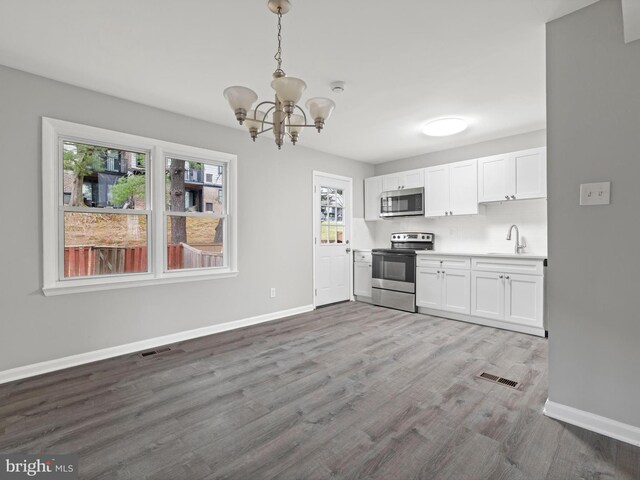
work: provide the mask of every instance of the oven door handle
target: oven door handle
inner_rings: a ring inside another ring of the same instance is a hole
[[[373,257],[374,256],[388,256],[399,257],[414,258],[415,256],[414,254],[398,253],[392,253],[376,252],[372,252]]]

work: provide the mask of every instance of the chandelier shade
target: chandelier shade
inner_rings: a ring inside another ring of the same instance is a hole
[[[259,135],[272,130],[278,150],[282,147],[286,136],[295,145],[303,129],[311,127],[321,132],[324,127],[325,120],[329,118],[335,106],[334,102],[327,98],[315,97],[307,101],[306,105],[310,112],[312,124],[308,124],[307,113],[298,105],[307,87],[306,83],[301,79],[293,77],[288,77],[282,69],[282,43],[281,26],[282,16],[290,11],[290,0],[268,0],[268,8],[278,16],[277,45],[277,50],[274,58],[277,63],[271,86],[275,91],[275,101],[262,101],[252,110],[254,104],[258,99],[257,94],[251,89],[241,86],[228,87],[223,93],[240,124],[245,124],[254,142]],[[263,106],[266,111],[260,109]]]
[[[279,100],[284,103],[291,103],[296,104],[299,102],[306,87],[306,83],[302,80],[294,77],[283,76],[275,79],[271,83],[271,87],[275,90]]]
[[[250,110],[247,114],[246,121],[245,119],[244,125],[250,130],[253,128],[260,130],[262,127],[262,122],[265,117],[265,112],[258,110]]]
[[[335,107],[335,103],[331,99],[320,97],[315,97],[310,99],[306,103],[306,108],[310,111],[311,117],[315,120],[319,118],[325,120],[329,118]]]

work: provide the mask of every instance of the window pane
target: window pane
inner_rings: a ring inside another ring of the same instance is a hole
[[[223,199],[224,179],[224,167],[222,166],[183,160],[174,158],[166,160],[166,188],[167,210],[175,212],[203,212],[217,214],[225,214]]]
[[[223,249],[224,235],[224,219],[214,218],[174,216],[167,215],[167,241],[168,245],[167,258],[167,270],[219,267],[224,267]]]
[[[324,244],[328,243],[329,237],[329,227],[327,223],[323,223],[321,226],[321,243]]]
[[[64,205],[79,207],[112,208],[120,208],[144,210],[146,203],[146,187],[145,172],[146,154],[94,145],[65,141],[63,145],[63,201]]]
[[[141,272],[147,272],[147,215],[130,215],[99,213],[80,213],[64,212],[64,277],[68,278],[84,276],[117,274]]]
[[[343,241],[344,229],[344,225],[337,225],[336,228],[336,232],[337,238],[336,236],[337,242],[338,244],[344,243]]]

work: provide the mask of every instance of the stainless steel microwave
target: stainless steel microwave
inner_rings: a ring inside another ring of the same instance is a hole
[[[411,216],[424,215],[424,188],[413,188],[411,189],[402,189],[395,191],[389,191],[381,193],[380,208],[380,217]]]

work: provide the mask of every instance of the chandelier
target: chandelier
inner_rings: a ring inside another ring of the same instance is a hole
[[[275,101],[264,101],[258,104],[255,109],[251,108],[258,98],[254,91],[246,87],[240,86],[232,86],[225,89],[223,93],[233,111],[240,125],[244,125],[248,128],[250,135],[254,142],[258,136],[269,131],[273,131],[276,144],[280,150],[287,135],[292,144],[296,145],[303,128],[309,127],[316,128],[319,134],[335,107],[335,103],[331,99],[319,97],[310,98],[305,104],[314,123],[308,125],[306,112],[298,105],[307,84],[301,79],[293,77],[288,77],[282,69],[281,22],[282,16],[290,10],[290,0],[268,0],[268,8],[278,17],[277,30],[277,51],[274,57],[277,63],[277,67],[273,74],[271,86],[275,91]],[[260,109],[269,107],[266,111]]]

